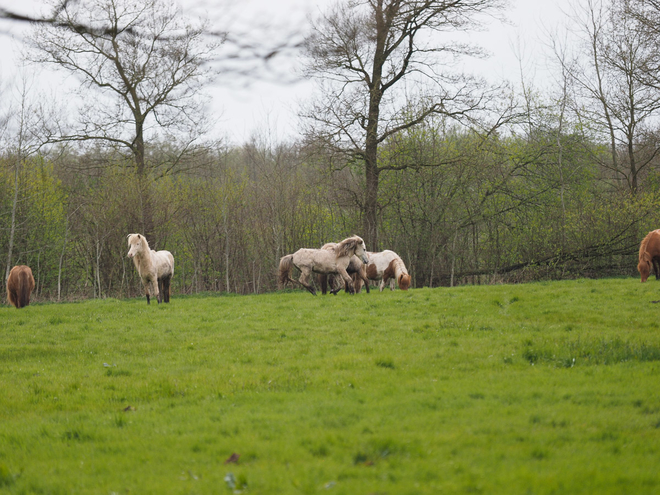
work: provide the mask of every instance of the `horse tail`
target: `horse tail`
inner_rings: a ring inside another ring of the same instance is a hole
[[[293,255],[289,254],[281,258],[279,266],[279,284],[280,288],[285,288],[286,284],[290,279],[290,274],[293,267]]]
[[[7,282],[8,301],[18,309],[22,308],[29,305],[31,293],[35,286],[35,282],[31,270],[28,266],[18,266],[11,269]]]

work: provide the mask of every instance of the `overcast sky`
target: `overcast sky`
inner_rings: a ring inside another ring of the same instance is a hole
[[[217,80],[210,90],[213,98],[212,111],[219,119],[217,134],[227,136],[235,143],[246,141],[253,132],[272,132],[277,139],[295,136],[297,121],[296,114],[300,102],[311,97],[313,85],[304,81],[294,82],[295,74],[292,60],[276,60],[271,63],[275,70],[265,79],[247,80],[235,77]],[[473,34],[470,39],[480,44],[492,54],[487,61],[466,61],[466,70],[483,73],[493,80],[501,79],[518,80],[519,67],[515,46],[521,47],[526,72],[539,74],[544,78],[544,48],[541,40],[544,32],[562,23],[563,13],[575,0],[510,0],[510,6],[505,15],[509,23],[492,22],[488,31]],[[229,0],[234,3],[228,7],[228,0],[180,0],[189,14],[208,17],[211,24],[217,28],[254,26],[265,32],[286,32],[304,27],[307,17],[335,0]],[[0,78],[7,79],[14,72],[20,47],[20,26],[6,22],[0,22]],[[0,7],[28,14],[37,14],[44,4],[38,0],[0,0]]]

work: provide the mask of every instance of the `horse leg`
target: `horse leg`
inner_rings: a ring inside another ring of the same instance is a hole
[[[336,279],[335,275],[331,274],[328,274],[327,277],[328,281],[329,291],[331,294],[336,295],[341,289],[341,288]]]
[[[162,296],[165,303],[169,303],[170,301],[171,283],[171,275],[168,275],[162,278],[162,292],[163,292]]]
[[[149,282],[149,289],[148,289],[151,293],[151,295],[155,297],[158,303],[160,304],[161,300],[160,299],[160,294],[158,284],[158,280],[156,279],[151,279]]]
[[[328,283],[328,275],[326,274],[319,274],[319,276],[318,276],[321,289],[323,295],[327,295]]]
[[[653,271],[657,280],[660,279],[660,262],[657,258],[653,258],[652,261]]]
[[[159,278],[157,282],[159,291],[158,300],[159,304],[162,302],[163,298],[163,280]]]
[[[351,278],[355,289],[355,294],[360,293],[363,285],[363,282],[358,272],[355,272],[350,275]]]
[[[299,279],[299,283],[309,291],[312,295],[316,295],[316,291],[314,287],[309,284],[309,282],[311,274],[311,270],[306,269],[302,269],[304,270],[301,270],[301,275]]]
[[[341,276],[345,283],[348,288],[348,290],[351,294],[355,294],[355,289],[353,283],[353,281],[346,271],[346,269],[341,267],[338,267],[338,272],[340,276]]]
[[[152,287],[155,292],[156,299],[157,299],[159,305],[162,301],[162,294],[160,290],[160,282],[157,278],[157,280],[152,282]]]
[[[369,281],[365,274],[358,272],[358,275],[361,280],[364,284],[366,289],[366,291],[369,295],[370,292]]]
[[[150,304],[150,281],[146,280],[143,280],[143,283],[147,301],[148,304]]]

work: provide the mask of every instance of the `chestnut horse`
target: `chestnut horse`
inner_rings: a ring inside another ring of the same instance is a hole
[[[361,291],[362,283],[363,281],[366,285],[367,294],[370,292],[369,283],[366,273],[365,263],[355,255],[353,255],[346,270],[351,277],[353,281],[355,292],[358,293]],[[342,289],[339,286],[337,278],[333,275],[322,274],[318,274],[318,280],[321,287],[322,294],[326,294],[328,291],[328,284],[331,288],[330,292],[335,295]],[[323,249],[332,250],[338,243],[326,243],[320,248]],[[344,284],[345,291],[349,291],[347,284]]]
[[[12,268],[7,279],[7,297],[9,303],[19,309],[29,305],[30,301],[30,296],[35,286],[35,281],[30,267],[23,265],[17,265]]]
[[[339,274],[347,285],[350,292],[354,294],[354,288],[352,280],[346,270],[350,262],[351,257],[355,255],[365,263],[368,261],[365,243],[358,235],[343,240],[331,249],[314,249],[302,248],[292,254],[287,255],[281,258],[279,266],[279,281],[282,288],[287,282],[298,283],[308,290],[311,294],[316,295],[316,290],[310,283],[312,273],[327,274]],[[291,272],[294,265],[302,272],[298,281],[291,278]]]
[[[378,253],[368,253],[369,261],[366,270],[369,280],[380,281],[379,286],[381,293],[389,280],[391,290],[394,290],[394,284],[396,279],[401,290],[407,290],[410,286],[411,282],[411,278],[402,259],[394,252],[390,250],[386,250]]]
[[[156,297],[159,304],[163,301],[169,304],[170,300],[170,284],[174,268],[174,259],[172,255],[169,251],[163,250],[157,251],[151,250],[145,237],[140,234],[128,234],[129,253],[127,254],[128,258],[132,258],[140,276],[145,288],[147,303],[150,304],[150,294]]]
[[[656,281],[660,276],[660,229],[657,229],[650,232],[645,236],[640,245],[639,254],[639,262],[637,267],[641,277],[641,282],[645,282],[648,278],[652,269],[656,277]]]

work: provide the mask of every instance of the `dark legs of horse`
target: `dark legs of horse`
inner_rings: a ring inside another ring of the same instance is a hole
[[[345,283],[346,290],[352,294],[355,294],[355,290],[352,278],[350,277],[346,271],[339,268],[338,272],[341,277]]]
[[[327,294],[328,284],[328,276],[325,274],[320,274],[318,275],[319,285],[320,285],[322,294],[325,295]]]
[[[365,286],[367,293],[370,293],[369,280],[365,277],[364,277],[358,272],[354,272],[351,276],[353,281],[356,293],[360,293],[363,285]]]
[[[660,279],[660,260],[657,258],[653,258],[652,260],[652,264],[654,275],[655,273],[656,280]]]
[[[342,289],[342,285],[340,281],[338,279],[336,275],[332,274],[331,274],[327,276],[328,278],[328,282],[330,287],[330,291],[333,295],[337,295],[338,292]]]
[[[162,298],[165,303],[169,303],[170,301],[171,289],[171,275],[167,276],[162,279],[162,288],[161,292],[162,294]]]

